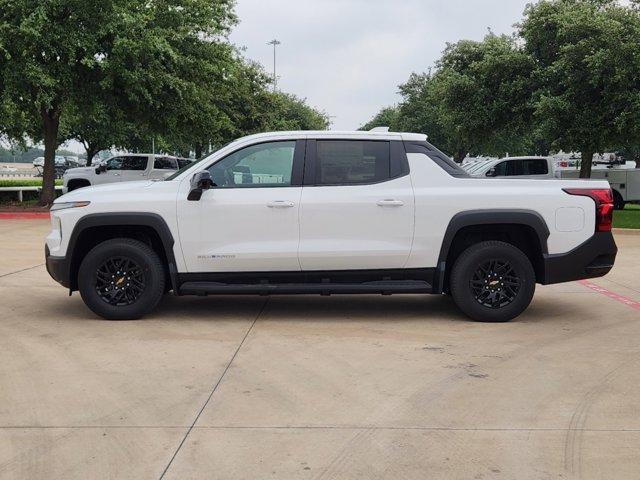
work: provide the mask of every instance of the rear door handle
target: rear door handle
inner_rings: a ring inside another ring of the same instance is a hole
[[[275,200],[277,201],[272,201],[267,203],[267,207],[272,208],[290,208],[294,207],[294,203],[289,201]]]
[[[399,207],[404,205],[404,202],[400,200],[388,199],[384,199],[386,200],[381,200],[377,202],[377,205],[383,207],[391,206],[392,207]]]

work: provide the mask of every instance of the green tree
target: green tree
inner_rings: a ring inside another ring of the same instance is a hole
[[[435,71],[421,74],[412,74],[406,83],[400,86],[401,101],[397,108],[382,111],[367,126],[378,123],[382,120],[391,122],[394,129],[425,133],[433,143],[453,155],[456,161],[461,162],[467,154],[498,155],[508,152],[523,152],[526,148],[525,140],[531,129],[532,106],[530,101],[533,84],[533,61],[512,37],[488,34],[482,42],[464,40],[447,46],[441,59],[437,62]]]
[[[637,8],[625,7],[612,0],[543,0],[538,3],[529,5],[519,32],[526,43],[526,50],[535,62],[537,85],[534,97],[535,118],[541,135],[552,141],[553,148],[580,152],[582,157],[580,177],[590,177],[593,157],[596,153],[626,145],[640,143],[640,48],[640,13]]]
[[[66,135],[60,128],[61,122],[72,108],[86,103],[87,99],[78,100],[76,96],[88,91],[87,82],[96,83],[112,94],[111,104],[121,111],[133,111],[142,125],[154,125],[168,98],[178,103],[189,87],[189,77],[194,73],[181,58],[186,47],[197,43],[216,42],[226,34],[235,20],[232,8],[234,0],[169,0],[158,2],[142,0],[114,0],[102,2],[79,0],[0,0],[0,109],[12,115],[0,120],[0,130],[15,138],[29,137],[34,140],[44,140],[45,162],[41,204],[51,204],[54,198],[54,157],[56,148]]]
[[[533,62],[512,37],[488,34],[482,42],[464,40],[448,46],[438,64],[438,69],[431,79],[429,97],[437,102],[436,115],[438,123],[449,139],[448,143],[455,148],[453,152],[457,161],[461,161],[466,153],[492,155],[523,151],[523,135],[530,129],[530,101],[532,85]]]
[[[377,127],[388,127],[392,131],[397,131],[398,129],[400,117],[400,110],[398,106],[390,106],[382,109],[368,122],[361,126],[359,130],[365,131],[369,131]]]
[[[329,119],[326,113],[313,108],[306,103],[306,99],[300,99],[294,95],[280,92],[269,94],[268,115],[268,121],[267,125],[269,130],[278,131],[307,130],[325,130],[329,127],[330,123]]]
[[[434,76],[430,73],[412,74],[405,84],[400,85],[399,90],[403,100],[399,105],[399,112],[396,129],[409,132],[423,133],[428,136],[429,140],[440,148],[461,161],[467,153],[465,149],[460,147],[451,132],[446,129],[440,117],[443,107],[440,100],[436,95]]]

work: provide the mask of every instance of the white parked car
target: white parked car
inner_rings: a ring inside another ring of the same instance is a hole
[[[63,176],[63,192],[69,192],[83,187],[108,183],[146,180],[161,180],[173,174],[178,169],[190,164],[192,160],[164,155],[142,154],[123,154],[114,156],[102,162],[97,166],[73,168],[66,170]]]
[[[471,178],[422,135],[374,132],[279,132],[244,137],[158,183],[146,181],[105,185],[76,190],[57,199],[51,210],[52,229],[46,240],[45,256],[49,275],[71,291],[79,290],[84,301],[96,314],[109,319],[134,319],[151,311],[168,290],[180,295],[236,294],[451,294],[458,307],[474,320],[507,321],[525,311],[533,296],[536,283],[549,284],[605,275],[613,266],[617,250],[611,231],[613,205],[610,187],[605,181],[560,180],[549,182],[526,180]]]
[[[640,168],[629,168],[633,165],[598,165],[592,169],[591,179],[604,180],[609,183],[613,191],[614,203],[616,210],[620,210],[624,209],[627,202],[640,202]],[[556,177],[566,179],[579,178],[579,170],[575,168],[556,169]],[[635,164],[634,161],[629,163]]]
[[[475,177],[527,179],[578,179],[580,171],[575,165],[571,166],[569,161],[559,161],[552,157],[510,157],[508,158],[487,160],[466,164],[461,167],[470,174]],[[636,168],[635,161],[622,165],[599,162],[592,167],[591,180],[602,180],[607,181],[612,189],[615,209],[622,210],[627,202],[640,202],[640,169]]]
[[[554,162],[552,158],[546,157],[533,157],[509,157],[501,159],[490,159],[463,165],[463,169],[471,175],[475,177],[487,177],[491,178],[502,177],[512,177],[518,179],[554,179]]]

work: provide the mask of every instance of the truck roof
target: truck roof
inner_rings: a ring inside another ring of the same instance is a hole
[[[241,138],[235,141],[243,141],[264,138],[280,137],[297,138],[325,138],[329,139],[334,138],[371,139],[376,139],[380,140],[387,139],[396,139],[400,138],[407,141],[427,141],[427,136],[423,134],[400,132],[366,131],[283,131],[279,132],[268,132],[251,135]]]

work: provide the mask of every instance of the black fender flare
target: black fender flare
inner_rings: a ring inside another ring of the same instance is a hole
[[[456,235],[462,228],[480,225],[493,225],[501,224],[522,225],[530,227],[536,232],[540,246],[543,255],[548,253],[548,247],[547,242],[550,232],[545,221],[537,211],[522,209],[488,209],[486,210],[474,210],[461,212],[455,215],[450,221],[443,238],[434,279],[434,293],[442,293],[444,289],[445,274],[447,267],[446,263],[451,245]]]
[[[86,230],[90,228],[108,226],[142,226],[152,228],[158,235],[161,241],[168,264],[167,266],[173,290],[177,292],[177,286],[176,282],[177,272],[176,262],[173,248],[175,241],[170,229],[165,221],[159,214],[143,212],[110,212],[108,213],[101,213],[89,214],[79,219],[74,228],[70,236],[67,248],[67,257],[69,261],[70,290],[73,290],[74,284],[71,278],[74,266],[74,255],[76,251],[76,244],[80,235]]]

